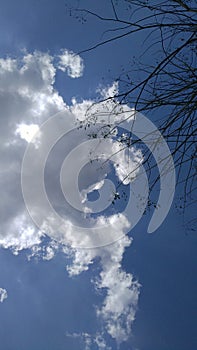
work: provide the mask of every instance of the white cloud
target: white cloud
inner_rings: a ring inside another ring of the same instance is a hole
[[[93,262],[96,257],[100,258],[101,271],[98,279],[93,281],[96,289],[105,290],[106,292],[106,296],[101,307],[97,309],[97,315],[103,320],[107,333],[119,343],[127,340],[131,334],[131,330],[132,324],[135,318],[140,288],[139,282],[135,281],[132,275],[122,270],[121,265],[125,248],[130,246],[132,240],[125,236],[123,238],[111,245],[95,249],[87,250],[77,250],[73,251],[74,258],[72,265],[66,268],[71,276],[80,274],[82,271],[86,271]],[[112,233],[114,229],[112,226]]]
[[[141,151],[137,150],[133,147],[126,149],[125,148],[121,143],[113,143],[112,150],[113,157],[112,158],[116,172],[116,173],[118,177],[125,185],[130,183],[133,179],[135,179],[139,171],[139,168],[143,161],[143,156]]]
[[[0,243],[4,248],[8,248],[12,249],[13,253],[17,256],[18,252],[24,249],[29,249],[36,245],[40,244],[41,242],[41,238],[43,235],[41,231],[37,229],[34,225],[31,224],[31,220],[30,219],[28,220],[27,216],[24,212],[23,214],[16,215],[12,220],[10,219],[8,224],[6,225],[5,226],[5,231],[2,230],[0,237]]]
[[[62,50],[62,54],[57,57],[59,57],[59,61],[58,68],[64,72],[66,72],[67,70],[68,75],[72,78],[78,78],[82,76],[83,74],[84,66],[82,58],[78,55],[75,54],[71,51],[69,51],[65,49],[66,50]]]
[[[93,342],[97,345],[98,349],[99,350],[103,350],[103,349],[107,350],[111,350],[111,347],[107,346],[107,344],[103,336],[103,334],[97,333],[94,339],[93,338]]]
[[[35,140],[33,142],[36,148],[40,147],[39,146],[40,140],[39,126],[36,124],[26,124],[22,123],[18,125],[16,130],[15,133],[17,135],[18,135],[27,142],[29,143],[33,140],[31,139]]]
[[[109,345],[108,347],[107,344],[103,336],[103,333],[97,333],[94,335],[90,334],[86,332],[79,333],[73,332],[75,333],[66,333],[66,336],[74,339],[78,339],[82,341],[84,345],[84,350],[91,350],[92,348],[92,346],[96,345],[96,349],[99,350],[103,350],[103,349],[107,350],[111,350],[112,349]]]
[[[110,85],[107,87],[100,87],[98,90],[98,91],[104,99],[107,99],[112,97],[112,98],[117,95],[118,95],[119,89],[118,82],[114,82],[114,83]]]
[[[92,340],[92,339],[91,335],[86,332],[79,333],[73,332],[75,333],[68,333],[67,331],[66,336],[74,339],[78,339],[82,341],[84,345],[84,350],[91,350]]]
[[[101,269],[99,277],[93,281],[95,288],[105,291],[106,295],[102,305],[97,308],[97,315],[103,322],[105,331],[119,343],[129,338],[136,310],[139,292],[139,286],[131,274],[125,272],[121,267],[124,251],[131,244],[131,240],[125,234],[129,230],[130,224],[124,214],[120,213],[107,216],[103,215],[90,219],[91,229],[85,234],[73,225],[84,223],[85,214],[79,215],[78,211],[61,206],[59,193],[54,186],[50,186],[53,197],[53,204],[64,209],[63,232],[58,225],[56,230],[50,233],[50,226],[54,219],[38,205],[39,194],[33,186],[29,186],[29,195],[34,206],[34,211],[40,215],[40,210],[46,219],[42,223],[43,232],[34,225],[25,208],[22,196],[20,182],[21,163],[26,147],[41,124],[57,112],[64,110],[64,122],[72,124],[78,120],[85,121],[90,114],[86,114],[87,108],[91,106],[93,101],[84,100],[80,103],[73,99],[73,106],[66,106],[62,98],[54,88],[56,69],[53,57],[48,54],[37,52],[31,54],[27,53],[20,59],[0,59],[0,79],[1,127],[0,131],[2,154],[0,160],[1,171],[0,176],[1,201],[0,208],[2,215],[2,224],[0,234],[0,245],[6,248],[10,248],[15,254],[24,249],[31,249],[29,256],[42,256],[44,260],[51,260],[58,249],[58,245],[62,243],[65,254],[72,254],[73,261],[67,268],[69,275],[73,276],[89,269],[95,259],[99,258]],[[141,153],[133,148],[130,152],[130,162],[124,152],[117,149],[117,145],[112,140],[107,143],[103,143],[101,148],[104,156],[116,152],[114,159],[116,173],[120,180],[124,180],[125,173],[133,170],[142,158]],[[108,168],[96,170],[92,165],[84,171],[82,178],[82,198],[86,207],[87,194],[95,189],[102,190]],[[67,72],[73,78],[81,76],[83,72],[83,62],[81,58],[64,49],[59,57],[58,68]],[[105,121],[110,122],[111,111],[116,110],[115,117],[117,122],[134,114],[127,106],[117,107],[112,101],[90,108],[93,115],[102,114]],[[98,349],[108,349],[104,337],[98,334],[91,339],[85,332],[84,335],[86,349],[90,348],[91,344],[97,345]],[[122,238],[114,244],[99,248],[91,249],[69,249],[68,245],[74,247],[78,245],[78,240],[86,242],[87,246],[100,246],[102,242],[102,237],[107,237],[109,243],[114,241],[114,237]],[[50,164],[51,178],[47,178],[49,182],[53,180],[56,173],[57,163],[64,155],[60,149],[58,156],[54,155]],[[42,161],[42,153],[39,148],[46,136],[41,134],[36,144],[37,156],[34,160],[34,164]],[[117,93],[119,87],[115,83],[112,87],[103,90],[103,96],[107,97],[113,93]],[[44,235],[44,231],[53,239],[51,243],[41,248],[41,243]],[[76,141],[71,135],[65,143],[62,148],[70,150]],[[70,188],[70,196],[73,191],[72,183],[73,173],[66,177],[66,181]],[[32,169],[28,168],[26,176],[33,180]],[[7,296],[6,291],[1,288],[1,299]],[[76,165],[74,158],[69,165],[70,170]],[[97,229],[102,226],[101,238],[97,233]],[[83,132],[78,141],[83,140]],[[49,133],[53,134],[55,130],[51,129]],[[87,145],[86,153],[90,150]]]
[[[51,240],[48,242],[43,242],[43,240],[37,244],[33,245],[29,254],[27,255],[28,259],[28,260],[35,259],[35,258],[42,259],[48,261],[54,258],[60,247],[57,241]],[[66,253],[66,249],[65,247],[61,247],[63,252],[63,249],[65,249],[65,251],[64,253],[68,255],[68,250]],[[45,236],[44,238],[46,238]]]
[[[38,52],[32,54],[26,53],[23,58],[13,59],[9,58],[0,59],[0,99],[1,109],[0,116],[1,120],[0,139],[0,144],[2,151],[0,158],[0,165],[1,169],[0,176],[1,200],[0,209],[2,217],[1,219],[0,244],[5,247],[13,249],[16,252],[22,249],[30,248],[41,242],[41,234],[33,224],[27,213],[23,202],[20,183],[21,162],[27,142],[29,142],[41,123],[55,113],[61,110],[65,105],[63,99],[53,87],[55,79],[56,68],[53,64],[53,57],[47,54]]]
[[[22,123],[23,124],[19,124],[15,132],[16,135],[19,134],[21,138],[27,141],[28,142],[30,142],[34,136],[39,130],[39,126],[35,124],[31,124],[29,125]]]
[[[42,248],[43,252],[43,256],[42,254],[43,260],[49,260],[54,259],[52,258],[56,255],[55,254],[59,248],[59,246],[57,242],[52,240],[51,240],[49,244],[50,245],[45,246]]]
[[[6,289],[0,288],[0,302],[3,303],[4,301],[8,296]]]

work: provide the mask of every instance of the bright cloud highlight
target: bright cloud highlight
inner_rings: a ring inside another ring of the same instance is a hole
[[[59,61],[58,68],[64,72],[68,71],[67,72],[68,76],[69,76],[72,78],[78,78],[82,76],[83,74],[84,66],[82,58],[78,55],[75,54],[71,51],[66,50],[62,50],[62,51],[61,55],[57,56],[59,57]]]

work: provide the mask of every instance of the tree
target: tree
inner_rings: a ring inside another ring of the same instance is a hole
[[[106,17],[86,9],[72,9],[70,13],[85,22],[90,15],[110,25],[107,31],[108,38],[89,47],[80,52],[80,54],[97,49],[101,46],[114,42],[118,43],[122,39],[126,37],[129,39],[139,33],[144,33],[146,54],[142,54],[139,62],[134,61],[129,69],[124,69],[116,79],[121,87],[119,93],[101,100],[97,103],[108,103],[111,99],[115,104],[122,105],[126,104],[135,108],[135,110],[141,112],[150,117],[156,112],[161,117],[158,127],[170,146],[177,172],[177,184],[181,184],[180,208],[184,211],[187,206],[195,203],[194,195],[196,188],[195,182],[196,178],[197,163],[196,159],[197,151],[195,140],[197,129],[196,111],[197,103],[197,77],[196,54],[197,26],[197,8],[192,0],[173,0],[169,1],[139,0],[110,0],[111,8],[111,17]],[[124,147],[131,147],[138,140],[133,140],[130,134],[126,141],[124,138]],[[155,59],[154,64],[146,64],[147,52],[154,53]],[[124,5],[127,9],[122,18],[120,9]],[[150,157],[148,153],[145,162],[150,162]],[[153,180],[153,185],[157,182],[158,178]],[[153,164],[149,163],[149,171]],[[193,218],[190,224],[194,224]]]

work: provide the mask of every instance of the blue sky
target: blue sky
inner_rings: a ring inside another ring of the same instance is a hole
[[[74,250],[66,244],[57,231],[44,238],[29,216],[23,200],[20,180],[22,159],[29,140],[24,125],[39,126],[54,114],[67,107],[65,118],[69,119],[68,110],[72,112],[74,122],[84,114],[86,107],[98,97],[100,90],[105,96],[123,67],[127,68],[133,57],[139,55],[142,49],[142,36],[132,40],[128,38],[83,54],[75,60],[72,52],[77,53],[100,40],[107,26],[91,17],[83,25],[75,17],[68,15],[64,1],[37,0],[21,1],[2,0],[0,4],[0,58],[1,144],[1,184],[2,202],[1,206],[0,265],[0,337],[2,350],[36,349],[41,350],[83,349],[140,350],[195,350],[197,345],[195,310],[197,290],[196,275],[196,233],[185,230],[182,215],[177,212],[174,204],[179,194],[178,189],[170,212],[161,226],[152,234],[148,234],[147,230],[153,211],[147,212],[129,234],[120,239],[127,228],[126,218],[116,213],[119,209],[124,213],[125,203],[112,205],[103,213],[110,217],[108,230],[104,231],[106,235],[118,237],[118,241],[104,248]],[[59,213],[65,215],[68,225],[66,230],[71,233],[71,242],[75,244],[75,230],[69,231],[70,223],[85,226],[86,217],[64,204],[60,186],[56,183],[65,154],[84,141],[85,133],[78,131],[56,144],[46,167],[46,186],[52,204]],[[80,174],[81,187],[86,195],[95,184],[100,186],[107,168],[102,170],[94,163]],[[79,6],[106,14],[111,12],[110,1],[86,1],[72,2],[73,7]],[[68,164],[71,171],[63,180],[63,186],[72,200],[72,171],[75,165],[76,158]],[[133,149],[133,164],[124,163],[123,156],[114,160],[127,170],[142,156]],[[117,168],[106,178],[116,181],[123,179]],[[30,185],[28,194],[36,208],[35,189]],[[34,153],[42,156],[42,151],[39,147],[39,141],[44,142],[41,135]],[[103,146],[102,151],[107,154],[108,147],[115,151],[113,143]],[[97,214],[94,224],[88,223],[94,229],[100,223]],[[153,58],[147,54],[147,62],[153,62]],[[70,59],[69,63],[61,65],[61,61]],[[72,74],[79,75],[73,79]]]

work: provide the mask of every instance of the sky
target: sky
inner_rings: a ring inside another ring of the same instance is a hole
[[[173,199],[173,172],[162,174],[165,195],[160,198],[157,190],[155,198],[160,200],[159,218],[163,215],[162,223],[157,217],[155,221],[157,228],[148,234],[149,224],[156,212],[152,208],[143,215],[148,199],[147,180],[141,165],[143,161],[143,149],[132,147],[129,152],[121,149],[118,142],[120,130],[115,128],[114,136],[103,139],[101,125],[111,122],[112,112],[115,125],[122,122],[129,113],[132,122],[135,115],[132,106],[116,107],[113,101],[97,105],[93,103],[99,98],[106,98],[121,91],[115,79],[124,67],[128,67],[134,57],[140,56],[143,48],[143,37],[139,35],[133,40],[127,39],[84,53],[79,53],[106,37],[107,24],[90,16],[81,24],[81,18],[69,14],[65,1],[37,0],[0,1],[0,124],[1,155],[0,159],[1,219],[0,244],[0,340],[3,350],[51,350],[55,349],[110,350],[195,350],[197,346],[196,324],[197,294],[196,269],[196,233],[185,229],[183,215],[176,210],[176,203],[179,193],[177,189]],[[72,1],[72,7],[83,7],[106,15],[111,13],[111,1],[84,1]],[[151,131],[154,126],[149,124],[146,117],[138,114],[137,136],[144,125]],[[87,112],[92,105],[91,113],[98,116],[99,123],[86,128]],[[124,182],[119,191],[126,199],[113,203],[112,195],[120,181]],[[161,153],[168,150],[163,139],[157,154],[148,137],[146,141],[154,153],[156,161]],[[120,125],[129,131],[129,121]],[[100,135],[98,140],[91,137],[95,132]],[[147,54],[147,62],[152,62],[154,58]],[[131,172],[133,177],[128,180],[124,177]],[[123,16],[126,10],[119,8]],[[139,170],[135,171],[137,163]]]

